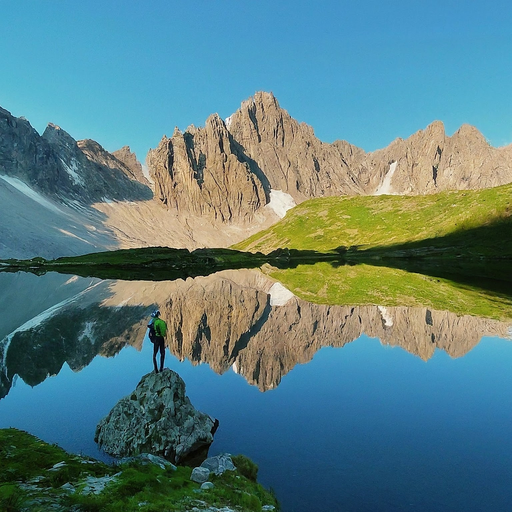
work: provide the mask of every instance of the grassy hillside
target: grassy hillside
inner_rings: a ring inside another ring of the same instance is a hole
[[[238,244],[234,248],[246,251],[267,253],[278,248],[291,248],[305,250],[330,251],[340,247],[358,246],[358,250],[379,249],[390,251],[410,248],[417,252],[421,246],[449,250],[456,247],[459,254],[493,256],[512,255],[512,184],[476,191],[456,191],[424,196],[380,196],[334,197],[309,200],[290,210],[283,220],[265,231],[261,232]]]

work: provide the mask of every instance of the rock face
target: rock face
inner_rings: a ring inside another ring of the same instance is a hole
[[[397,139],[384,149],[369,153],[342,140],[329,144],[317,140],[311,127],[295,120],[282,108],[271,93],[258,92],[251,98],[243,102],[240,108],[224,122],[216,115],[210,116],[204,129],[189,128],[183,135],[177,130],[171,139],[164,137],[158,148],[149,152],[148,165],[154,179],[157,198],[168,207],[197,214],[206,214],[224,222],[251,218],[254,212],[269,203],[269,190],[279,190],[288,193],[297,203],[313,197],[367,194],[428,194],[448,190],[487,188],[512,182],[512,147],[492,148],[476,128],[464,124],[452,137],[446,136],[443,124],[437,121],[405,140]]]
[[[120,400],[107,416],[101,420],[96,429],[95,440],[106,453],[116,457],[130,456],[142,453],[150,453],[162,456],[174,463],[185,463],[200,455],[204,459],[208,449],[213,440],[214,421],[207,415],[196,410],[191,404],[185,393],[185,384],[178,374],[171,370],[167,369],[162,372],[148,374],[143,377],[132,394]]]
[[[182,134],[177,128],[171,138],[164,137],[156,150],[150,150],[147,159],[148,167],[155,183],[155,195],[167,208],[175,210],[179,213],[190,213],[194,215],[202,215],[224,222],[235,221],[250,222],[255,212],[267,203],[263,181],[252,171],[248,161],[239,149],[223,122],[218,115],[212,115],[207,119],[205,128],[199,129],[192,127]]]
[[[290,116],[287,111],[280,107],[272,93],[257,92],[255,96],[243,102],[240,109],[229,118],[227,125],[233,137],[240,145],[248,156],[255,161],[268,180],[272,189],[281,190],[288,193],[298,202],[312,197],[361,194],[365,191],[360,187],[358,179],[349,166],[349,162],[362,157],[364,151],[347,143],[325,144],[315,137],[312,127],[304,123],[299,123]]]
[[[364,186],[368,192],[400,194],[428,194],[448,190],[460,190],[488,188],[512,182],[512,147],[492,148],[477,129],[469,125],[464,125],[451,137],[446,136],[443,123],[437,121],[405,140],[397,139],[386,148],[369,154],[360,165],[365,167],[366,176]]]
[[[123,146],[122,148],[113,152],[112,154],[116,159],[124,164],[129,171],[132,177],[142,183],[147,183],[147,180],[143,173],[142,166],[138,159],[136,155],[131,151],[129,146]]]
[[[0,108],[0,173],[18,179],[42,193],[63,200],[77,201],[83,204],[88,204],[105,199],[124,200],[146,200],[152,197],[151,191],[147,185],[138,181],[130,169],[123,163],[107,152],[96,142],[89,140],[77,143],[69,134],[56,125],[49,124],[41,137],[25,119],[12,116],[8,111]]]

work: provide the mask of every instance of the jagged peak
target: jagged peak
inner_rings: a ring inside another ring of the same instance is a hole
[[[472,143],[479,143],[484,144],[488,146],[490,145],[487,140],[484,136],[475,126],[465,123],[452,135],[451,139],[455,141],[462,139],[466,139],[472,141]]]
[[[440,132],[445,133],[445,127],[443,122],[439,120],[435,120],[429,124],[425,130],[427,133]]]
[[[106,152],[106,150],[96,141],[92,139],[84,139],[77,141],[77,145],[82,149],[86,148],[90,149],[94,149],[96,151]]]
[[[258,91],[254,93],[254,95],[243,101],[239,110],[243,110],[248,109],[254,106],[263,106],[267,105],[279,110],[281,108],[277,100],[272,92]]]
[[[115,151],[114,152],[114,153],[118,152],[116,153],[122,152],[135,155],[135,154],[131,149],[129,145],[126,145],[122,147]]]
[[[70,146],[77,146],[76,140],[68,133],[59,126],[49,122],[42,136],[42,137],[51,143],[62,144]]]
[[[205,125],[205,130],[213,130],[219,132],[227,132],[227,128],[224,120],[220,117],[218,113],[212,113],[207,119]]]

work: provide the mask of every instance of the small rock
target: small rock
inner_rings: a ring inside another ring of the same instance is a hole
[[[177,467],[166,459],[165,458],[148,453],[142,453],[136,456],[130,457],[125,457],[116,461],[114,464],[119,465],[129,463],[134,461],[143,464],[148,464],[150,463],[158,465],[163,469],[170,468],[175,471],[177,470]]]
[[[209,490],[214,488],[216,486],[211,482],[207,482],[209,481],[205,482],[201,485],[201,489],[204,490]]]
[[[62,462],[57,463],[51,467],[48,471],[56,471],[66,466],[66,464],[64,461],[60,461]]]
[[[191,480],[198,483],[203,483],[207,481],[209,477],[210,473],[209,469],[202,467],[197,467],[193,469],[191,476]]]
[[[88,476],[85,480],[86,485],[81,493],[85,495],[90,494],[100,494],[104,490],[105,486],[116,479],[121,473],[118,473],[112,476],[107,476],[96,478],[97,477]]]
[[[231,471],[235,471],[236,469],[229,454],[222,454],[217,456],[206,459],[201,465],[201,467],[207,468],[217,476],[222,474],[227,470]]]
[[[61,486],[61,490],[62,489],[68,492],[73,493],[76,491],[75,487],[70,483],[69,482]]]
[[[261,510],[263,511],[261,512],[268,511],[274,511],[275,509],[276,508],[272,505],[267,505],[263,506]]]

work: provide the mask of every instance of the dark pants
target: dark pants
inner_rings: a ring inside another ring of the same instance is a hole
[[[162,371],[164,366],[165,352],[165,342],[164,337],[156,336],[154,341],[153,360],[154,368],[155,372]],[[159,350],[160,352],[160,370],[158,370],[156,357]]]

